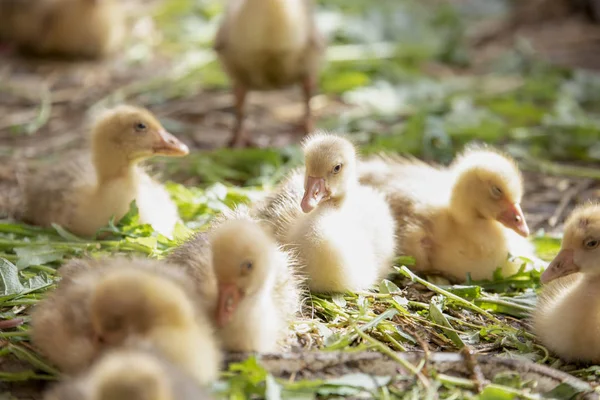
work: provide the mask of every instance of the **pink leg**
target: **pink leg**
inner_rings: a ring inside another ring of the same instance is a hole
[[[243,124],[245,117],[244,108],[247,91],[246,87],[240,84],[235,84],[234,89],[235,104],[236,120],[235,125],[233,131],[233,135],[231,139],[228,144],[229,147],[245,147],[247,143],[247,133],[244,128]]]

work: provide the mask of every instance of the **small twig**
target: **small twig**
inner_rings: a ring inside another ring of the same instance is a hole
[[[486,380],[476,359],[474,351],[470,346],[466,345],[459,351],[472,378],[475,383],[477,391],[480,393],[483,389],[483,387],[486,382]]]
[[[419,332],[411,328],[410,328],[406,330],[408,331],[408,333],[412,335],[420,346],[424,353],[426,363],[427,362],[429,361],[430,354],[430,350],[427,341],[423,340]],[[457,330],[458,333],[464,333],[462,332]]]
[[[425,388],[428,388],[430,385],[428,378],[423,375],[421,371],[406,360],[399,356],[388,347],[383,344],[374,338],[366,334],[359,329],[355,326],[354,328],[356,332],[360,337],[373,345],[382,353],[386,355],[401,365],[407,370],[417,377],[423,384]]]
[[[429,364],[430,356],[430,351],[428,343],[424,340],[418,332],[410,327],[405,326],[406,331],[414,338],[422,349],[424,353],[423,364],[423,369],[427,374],[427,368]],[[421,325],[416,325],[419,326]]]

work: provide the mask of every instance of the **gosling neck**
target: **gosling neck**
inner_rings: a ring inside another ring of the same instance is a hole
[[[353,198],[353,194],[358,187],[359,183],[357,179],[353,179],[346,182],[345,186],[345,190],[344,190],[329,201],[331,205],[337,208],[341,208],[347,204],[348,200]]]
[[[121,149],[115,146],[105,146],[96,143],[93,148],[92,153],[92,161],[95,168],[99,185],[109,182],[116,179],[125,178],[134,178],[135,174],[136,166],[141,160],[135,160],[129,159],[128,155]]]
[[[487,220],[476,209],[470,205],[466,204],[460,204],[456,202],[451,201],[448,209],[449,213],[453,220],[454,220],[461,225],[470,225],[477,221],[482,221]]]
[[[477,203],[472,194],[474,188],[467,181],[458,179],[459,180],[452,190],[448,211],[453,220],[460,225],[467,226],[484,222],[493,222],[477,209]]]

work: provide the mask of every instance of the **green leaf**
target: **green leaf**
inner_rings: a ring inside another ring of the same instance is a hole
[[[454,330],[449,330],[454,328],[453,327],[444,315],[441,308],[439,304],[441,298],[437,297],[430,301],[429,313],[432,320],[437,324],[446,327],[451,329],[447,329],[442,328],[442,330],[447,337],[451,339],[454,344],[460,349],[464,347],[465,345],[461,338]]]
[[[251,384],[255,385],[259,383],[264,382],[268,374],[264,367],[260,364],[255,356],[252,356],[240,363],[233,363],[229,365],[229,370],[235,372],[240,372]]]
[[[549,261],[553,259],[560,250],[561,244],[561,238],[554,238],[546,236],[541,237],[537,237],[533,240],[536,248],[536,252],[540,258]]]
[[[53,283],[53,279],[45,273],[41,273],[30,278],[25,282],[23,283],[23,287],[28,290],[32,291],[38,289],[51,285]]]
[[[498,386],[486,386],[477,398],[479,400],[513,400],[518,397],[516,397],[514,392]]]
[[[258,363],[256,357],[252,356],[242,362],[238,363],[233,363],[229,365],[229,371],[236,373],[229,381],[230,385],[229,396],[232,398],[246,399],[255,395],[264,398],[266,394],[266,387],[265,382],[269,373]]]
[[[475,299],[475,304],[483,309],[497,313],[509,315],[520,318],[526,318],[532,314],[534,307],[516,302],[509,298],[488,298],[486,299]]]
[[[542,271],[534,270],[526,270],[523,265],[516,274],[506,277],[504,277],[500,269],[497,269],[494,273],[494,279],[490,281],[491,280],[474,281],[469,283],[476,284],[486,291],[490,291],[502,293],[503,291],[505,293],[517,290],[528,289],[535,289],[539,287],[540,283],[540,278]]]
[[[368,75],[359,71],[338,71],[334,74],[332,73],[324,74],[322,78],[322,90],[326,93],[339,94],[360,87],[370,85],[370,79]]]
[[[64,239],[68,241],[77,242],[84,242],[84,240],[66,230],[59,225],[54,223],[50,224],[54,230]]]
[[[33,245],[29,246],[19,247],[14,250],[18,257],[17,264],[17,268],[21,270],[33,265],[43,265],[50,262],[61,260],[63,259],[66,253],[64,251],[54,248],[50,245]]]
[[[187,240],[193,236],[194,232],[179,221],[178,221],[175,226],[175,227],[173,231],[173,240],[178,243],[181,243]]]
[[[0,258],[0,295],[4,296],[16,294],[21,292],[25,290],[19,279],[18,268],[13,264],[4,258]]]
[[[327,341],[329,337],[333,335],[334,333],[327,325],[319,321],[315,321],[314,324],[319,334],[323,339],[325,341]]]
[[[395,259],[394,264],[397,265],[402,266],[400,265],[406,266],[408,267],[413,266],[417,263],[414,257],[410,256],[400,256]]]
[[[133,225],[137,225],[139,222],[139,210],[137,206],[136,200],[134,200],[130,203],[128,212],[118,221],[118,226],[125,227]]]
[[[581,393],[585,393],[590,391],[586,384],[579,388],[574,387],[568,383],[563,382],[558,385],[550,391],[542,394],[543,398],[558,399],[574,399],[577,395]]]
[[[149,248],[149,249],[154,250],[157,248],[158,241],[157,237],[151,236],[149,237],[139,237],[135,238],[127,237],[126,240],[127,242],[136,243]]]
[[[476,285],[471,285],[467,286],[463,285],[452,285],[454,286],[443,287],[450,292],[466,299],[471,300],[481,297],[481,287]]]
[[[386,279],[383,279],[379,286],[380,293],[385,294],[400,293],[401,291],[399,287],[394,283]]]
[[[346,307],[347,302],[346,301],[343,295],[344,294],[336,293],[334,294],[332,294],[332,300],[338,307],[342,308]]]
[[[394,301],[395,302],[400,306],[405,307],[409,304],[409,300],[405,297],[396,295],[392,297]]]
[[[492,381],[496,384],[510,387],[518,389],[522,388],[524,386],[523,381],[519,373],[510,371],[505,371],[507,372],[502,372],[495,374]]]
[[[61,373],[53,367],[49,365],[42,359],[40,355],[33,353],[26,347],[14,344],[9,344],[8,348],[11,354],[12,354],[20,360],[24,361],[29,363],[38,369],[43,371],[53,376],[57,376]]]
[[[413,344],[417,344],[417,340],[410,334],[407,333],[403,330],[402,330],[400,326],[396,325],[394,325],[396,331],[400,337],[404,339],[404,340]]]

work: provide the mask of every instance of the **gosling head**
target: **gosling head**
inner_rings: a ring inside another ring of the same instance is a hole
[[[143,336],[158,326],[167,326],[176,327],[184,325],[194,318],[193,308],[185,292],[178,285],[171,281],[149,272],[127,268],[125,263],[122,270],[112,272],[100,281],[91,295],[90,308],[91,323],[97,340],[101,345],[114,346],[122,345],[131,336]]]
[[[541,277],[542,283],[547,283],[555,279],[575,273],[580,272],[589,276],[600,275],[600,204],[589,204],[580,207],[575,210],[568,219],[565,225],[564,234],[560,252],[545,270]]]
[[[456,175],[456,180],[452,195],[451,206],[454,211],[460,214],[482,218],[496,220],[508,228],[525,237],[529,236],[529,229],[520,205],[523,191],[522,176],[515,162],[507,157],[497,152],[485,149],[469,150],[459,157],[452,167]]]
[[[356,183],[356,150],[350,141],[339,136],[328,134],[320,133],[309,136],[304,143],[305,167],[305,192],[301,202],[301,208],[307,214],[320,204],[329,201],[337,202],[345,197],[349,186]]]
[[[90,378],[95,400],[168,400],[173,399],[170,384],[160,363],[154,358],[146,354],[133,351],[123,350],[119,352],[110,353],[99,361],[93,368]]]
[[[213,266],[218,284],[218,298],[216,314],[217,325],[221,327],[228,323],[239,306],[244,299],[257,293],[262,289],[269,277],[273,262],[276,258],[277,245],[256,222],[245,220],[230,220],[222,223],[210,233],[209,240],[211,244],[213,259]]]
[[[155,155],[174,156],[183,156],[189,153],[188,147],[167,131],[153,115],[146,109],[125,105],[121,105],[105,112],[97,121],[93,130],[93,145],[96,151],[107,153],[101,156],[109,156],[115,154],[122,154],[129,162],[137,162]]]

